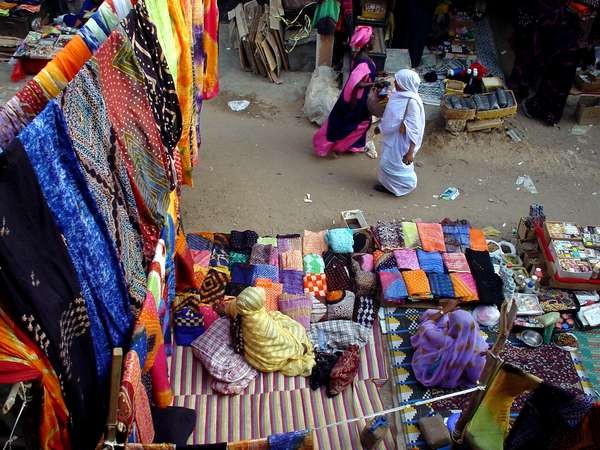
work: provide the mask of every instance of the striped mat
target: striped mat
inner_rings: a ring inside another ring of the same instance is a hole
[[[171,383],[174,395],[207,395],[218,394],[212,390],[210,385],[211,377],[198,360],[194,358],[191,347],[175,346],[171,362]],[[357,380],[371,380],[378,385],[384,384],[388,377],[385,350],[379,324],[375,323],[372,335],[367,346],[360,353],[360,366],[357,376]],[[251,382],[244,394],[262,394],[277,391],[286,391],[309,388],[309,379],[304,377],[288,377],[278,373],[259,373],[255,380]]]
[[[194,445],[222,442],[234,442],[246,439],[264,438],[276,433],[310,429],[383,410],[383,406],[377,387],[373,381],[355,381],[353,385],[334,398],[328,398],[323,389],[313,390],[306,388],[234,396],[212,395],[184,395],[175,397],[174,405],[194,409],[198,417],[194,433],[187,444]],[[364,420],[349,424],[344,424],[315,431],[315,450],[341,450],[362,448],[359,437],[360,430],[364,427]],[[383,443],[378,446],[377,450],[394,450],[396,446],[391,433],[387,433]]]
[[[579,341],[579,351],[572,354],[575,366],[580,373],[582,379],[585,392],[591,394],[600,393],[600,329],[577,332],[575,333]]]

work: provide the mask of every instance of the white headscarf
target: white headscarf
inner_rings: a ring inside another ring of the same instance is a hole
[[[382,119],[383,122],[394,117],[390,122],[400,121],[406,126],[406,133],[409,138],[415,145],[417,150],[420,148],[422,141],[425,125],[425,114],[423,102],[418,92],[420,81],[419,75],[412,70],[406,69],[402,69],[395,74],[395,79],[397,83],[402,90],[393,92],[390,99],[390,110],[395,111]],[[392,123],[390,128],[397,129],[396,123]],[[407,110],[407,104],[410,100],[411,108]],[[413,106],[417,106],[416,111]],[[403,115],[406,110],[406,116]]]

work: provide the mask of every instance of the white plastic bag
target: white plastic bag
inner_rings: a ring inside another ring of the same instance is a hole
[[[336,74],[332,68],[327,66],[320,66],[314,71],[306,91],[303,111],[305,115],[310,121],[320,125],[324,123],[335,104],[341,91],[337,87]]]

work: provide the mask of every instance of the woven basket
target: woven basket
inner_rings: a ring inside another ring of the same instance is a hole
[[[441,102],[440,110],[442,115],[445,119],[456,120],[471,120],[475,118],[476,114],[476,109],[458,109],[450,108],[447,104],[447,100],[445,94]]]
[[[505,108],[483,111],[477,111],[475,117],[479,120],[493,119],[500,118],[508,117],[516,115],[517,111],[517,103],[513,91],[509,90],[504,91],[512,97],[513,102],[513,106]]]

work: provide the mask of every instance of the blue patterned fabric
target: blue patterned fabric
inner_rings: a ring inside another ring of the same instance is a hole
[[[428,273],[444,273],[444,266],[442,257],[440,252],[429,252],[419,249],[418,248],[417,253],[420,268],[424,271]]]
[[[280,281],[283,285],[283,292],[289,294],[296,294],[300,295],[304,293],[304,287],[303,283],[304,273],[303,271],[287,270],[281,270],[279,273]]]
[[[348,228],[337,228],[335,229],[330,229],[327,233],[327,241],[330,248],[333,252],[338,253],[353,253],[354,242],[352,230]]]
[[[251,286],[254,286],[257,279],[261,278],[264,279],[269,279],[275,282],[279,282],[279,268],[276,266],[265,264],[256,264],[251,266],[254,268],[252,275]]]
[[[247,286],[252,286],[253,281],[254,277],[254,266],[243,264],[238,263],[232,265],[231,270],[231,283],[235,284]]]
[[[221,246],[215,244],[212,249],[210,264],[210,267],[229,267],[229,259],[228,252]]]
[[[270,435],[268,439],[269,449],[272,450],[296,450],[304,448],[306,440],[310,432],[307,431],[293,431],[295,432],[282,433]]]
[[[212,251],[213,246],[213,242],[206,238],[202,236],[195,234],[186,234],[186,238],[188,245],[191,250],[205,250]]]
[[[166,252],[165,281],[167,288],[166,298],[162,299],[161,304],[158,309],[159,316],[164,338],[165,350],[168,356],[172,352],[170,328],[169,327],[171,306],[176,294],[176,275],[175,258],[176,234],[175,225],[172,217],[167,214],[165,218],[165,222],[160,237],[165,243]]]
[[[96,357],[97,370],[101,380],[106,380],[110,366],[112,348],[126,345],[131,337],[133,319],[130,311],[129,298],[121,266],[107,229],[94,199],[90,193],[69,138],[63,116],[56,102],[51,100],[47,106],[19,136],[29,157],[45,197],[59,227],[63,234],[80,283],[88,311]]]
[[[453,286],[451,279],[449,275],[444,273],[429,273],[427,274],[432,294],[438,298],[454,298],[455,294]]]

